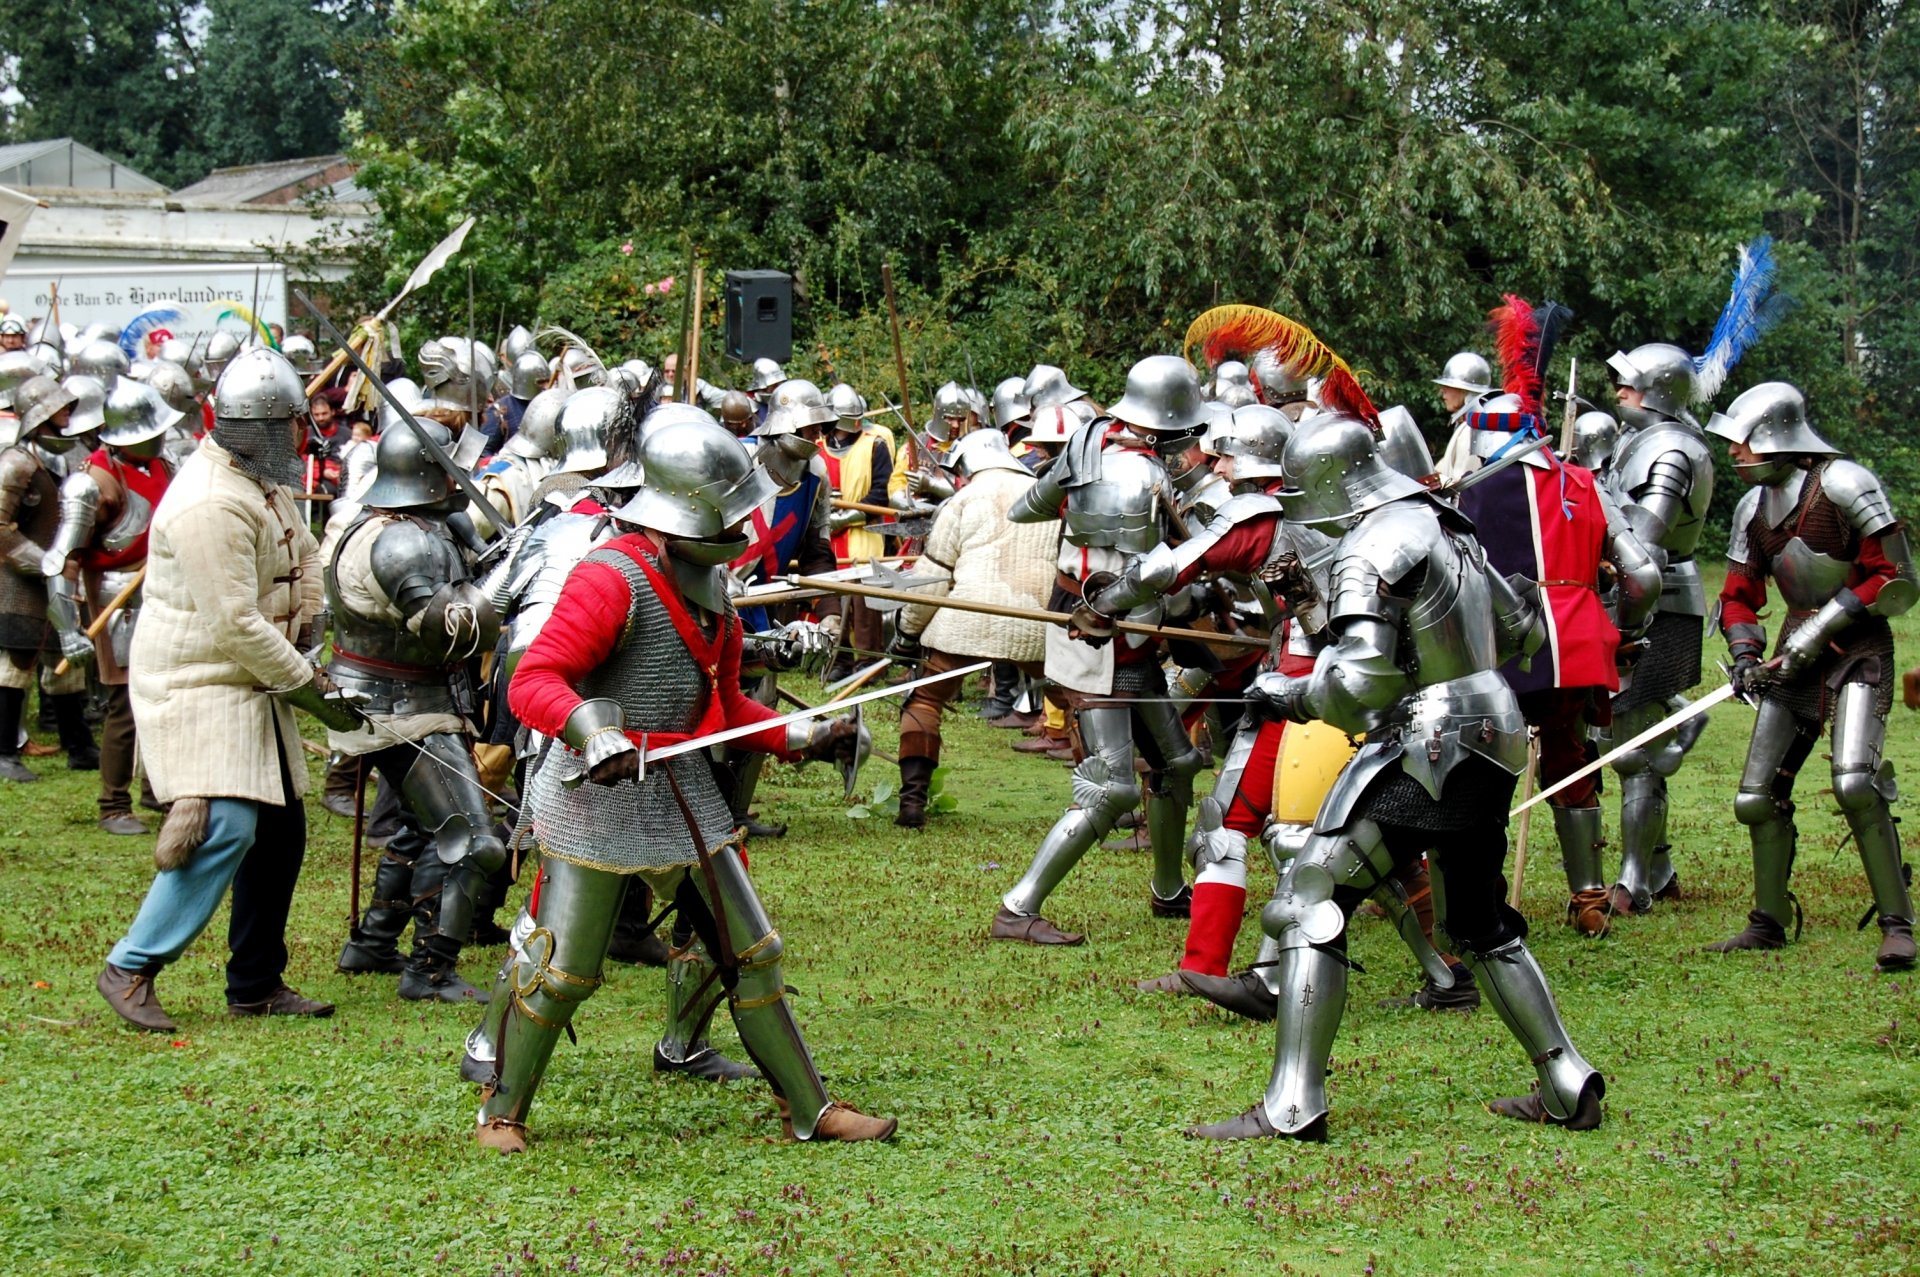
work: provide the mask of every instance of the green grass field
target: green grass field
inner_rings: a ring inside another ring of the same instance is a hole
[[[182,1028],[178,1039],[134,1033],[100,1004],[91,981],[150,881],[150,842],[96,833],[93,779],[41,760],[43,785],[0,789],[0,866],[11,889],[0,950],[0,1103],[17,1116],[0,1158],[0,1256],[7,1272],[871,1273],[1913,1273],[1920,1265],[1915,981],[1870,972],[1878,931],[1855,932],[1867,892],[1816,756],[1800,785],[1805,938],[1784,953],[1718,956],[1699,949],[1740,927],[1748,904],[1747,842],[1729,807],[1752,715],[1725,705],[1675,784],[1671,830],[1687,899],[1587,943],[1559,924],[1565,886],[1543,821],[1524,903],[1566,1021],[1610,1087],[1606,1126],[1584,1136],[1502,1122],[1482,1102],[1526,1089],[1532,1069],[1490,1011],[1450,1017],[1375,1008],[1416,979],[1409,958],[1384,923],[1356,919],[1351,1003],[1334,1055],[1332,1143],[1212,1145],[1184,1140],[1182,1126],[1239,1113],[1261,1093],[1272,1035],[1194,1000],[1136,993],[1131,982],[1172,968],[1185,926],[1147,917],[1145,853],[1094,851],[1052,900],[1052,917],[1091,936],[1085,948],[1048,951],[984,939],[996,902],[1066,798],[1064,768],[1007,752],[1012,735],[954,716],[947,757],[961,808],[920,835],[846,817],[826,769],[771,769],[760,805],[794,830],[752,850],[756,880],[786,943],[797,1010],[835,1093],[902,1122],[891,1145],[785,1145],[766,1088],[656,1079],[649,1062],[663,996],[660,972],[621,967],[577,1018],[578,1046],[562,1043],[534,1113],[531,1155],[506,1160],[473,1147],[474,1092],[455,1071],[472,1010],[399,1003],[391,977],[340,977],[332,969],[347,914],[348,822],[316,813],[291,933],[293,985],[340,1005],[328,1022],[228,1021],[223,1006],[224,913],[159,986]],[[1890,749],[1905,777],[1920,783],[1915,716],[1896,707]],[[466,973],[485,982],[498,952],[472,953]],[[1237,957],[1250,956],[1258,926],[1249,918]],[[879,713],[876,736],[891,748],[891,712]],[[1271,880],[1255,866],[1256,908]]]

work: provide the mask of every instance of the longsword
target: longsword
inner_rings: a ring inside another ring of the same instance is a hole
[[[1552,785],[1541,790],[1511,810],[1508,814],[1513,817],[1560,792],[1622,756],[1689,720],[1705,713],[1714,706],[1739,694],[1739,690],[1730,681],[1663,719]]]

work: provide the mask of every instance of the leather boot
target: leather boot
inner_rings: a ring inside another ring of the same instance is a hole
[[[40,777],[21,762],[18,745],[26,692],[21,688],[0,688],[0,778],[17,783],[35,783]]]
[[[927,806],[932,776],[937,765],[936,760],[923,756],[901,757],[899,764],[900,775],[899,808],[894,825],[905,828],[923,828],[927,822]]]
[[[1321,1114],[1297,1132],[1283,1133],[1274,1128],[1266,1115],[1264,1104],[1257,1103],[1239,1116],[1217,1123],[1188,1127],[1183,1134],[1190,1138],[1229,1141],[1258,1138],[1288,1138],[1302,1142],[1324,1143],[1327,1139],[1327,1115]]]
[[[1272,1022],[1277,1012],[1278,999],[1257,971],[1250,970],[1224,977],[1183,970],[1179,973],[1182,981],[1195,994],[1233,1013],[1256,1022]]]
[[[416,923],[416,943],[399,981],[399,997],[412,1001],[434,1001],[486,1005],[490,995],[461,977],[456,968],[458,946],[437,935],[421,939]]]
[[[108,963],[96,980],[96,987],[111,1009],[129,1023],[140,1029],[151,1032],[171,1032],[179,1027],[158,1001],[153,982],[153,973],[128,971]]]
[[[1020,940],[1035,944],[1071,946],[1082,944],[1085,938],[1084,934],[1064,932],[1049,920],[1037,914],[1027,915],[1018,914],[1003,905],[998,911],[990,929],[990,938]]]
[[[1747,950],[1768,950],[1784,948],[1789,943],[1784,924],[1763,911],[1757,909],[1750,911],[1746,928],[1726,940],[1706,946],[1706,951],[1723,953]]]
[[[82,692],[49,697],[54,711],[60,745],[67,752],[69,770],[77,771],[98,771],[101,757],[86,721],[86,694]]]
[[[636,878],[629,886],[623,898],[607,956],[614,961],[665,969],[669,959],[669,948],[656,931],[647,927],[653,913],[654,897],[650,888]]]
[[[1878,921],[1883,934],[1883,940],[1876,957],[1876,970],[1882,972],[1907,971],[1914,967],[1917,958],[1912,919],[1882,916]]]
[[[854,1142],[889,1139],[898,1127],[897,1119],[875,1117],[864,1114],[844,1102],[834,1101],[819,1115],[811,1138],[814,1141]],[[778,1099],[784,1135],[790,1140],[796,1139],[786,1101]]]

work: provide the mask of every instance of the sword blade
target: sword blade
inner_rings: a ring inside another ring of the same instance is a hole
[[[1509,812],[1511,818],[1558,793],[1621,756],[1656,738],[1680,724],[1705,713],[1714,706],[1735,696],[1736,688],[1729,682],[1679,711],[1662,719],[1640,733],[1552,785],[1541,790]]]
[[[645,751],[642,762],[648,764],[774,728],[845,710],[868,701],[910,692],[916,688],[953,678],[959,678],[990,669],[991,661],[983,661],[896,685],[877,689],[775,718],[734,727],[673,745]]]

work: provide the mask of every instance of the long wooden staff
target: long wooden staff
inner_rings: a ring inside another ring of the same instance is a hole
[[[849,594],[996,616],[1067,626],[1073,619],[1068,613],[980,601],[928,597],[915,592],[868,585],[864,583],[796,575],[791,579],[797,590]],[[1122,620],[1113,623],[1118,631],[1168,638],[1188,639],[1209,644],[1230,644],[1266,649],[1269,645],[1268,639],[1235,634],[1147,624]],[[756,596],[751,602],[761,605],[784,600],[782,595]]]
[[[85,634],[89,640],[98,639],[115,613],[125,607],[141,586],[147,573],[147,566],[144,562],[133,577],[110,601],[95,619],[86,627]],[[70,668],[70,662],[63,657],[53,671],[55,678],[66,674]]]
[[[882,263],[883,288],[889,316],[892,348],[901,395],[899,412],[909,429],[909,437],[903,450],[908,470],[914,470],[918,464],[912,432],[916,427],[912,414],[910,388],[902,341],[894,287],[890,264]]]
[[[704,265],[695,264],[692,281],[692,308],[688,331],[688,343],[684,362],[686,370],[685,383],[685,403],[696,404],[699,375],[699,359],[702,336],[702,313],[704,286]]]
[[[1520,812],[1515,855],[1508,900],[1509,906],[1517,910],[1520,903],[1528,856],[1530,821],[1533,807],[1527,806]],[[1526,768],[1521,779],[1522,789],[1521,800],[1523,804],[1531,797],[1539,760],[1539,743],[1537,735],[1529,734]]]
[[[891,507],[862,502],[835,496],[832,500],[832,506],[837,509],[847,509],[892,518],[902,513]]]

